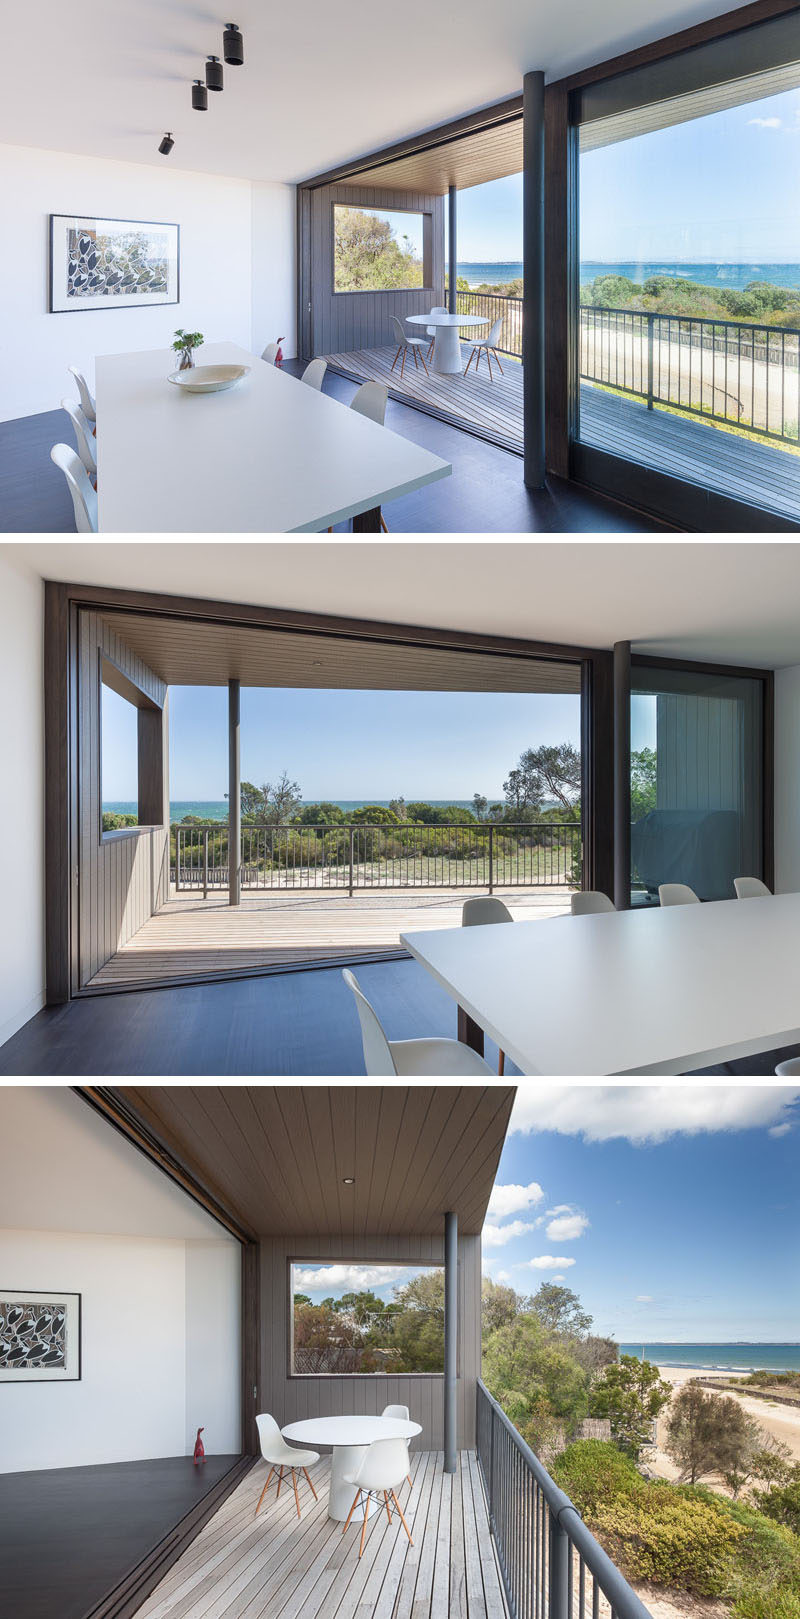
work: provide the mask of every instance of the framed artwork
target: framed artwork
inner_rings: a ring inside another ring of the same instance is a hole
[[[63,1382],[81,1380],[81,1294],[62,1291],[49,1292],[0,1288],[0,1382]]]
[[[179,302],[179,246],[180,228],[178,224],[107,219],[90,216],[50,215],[50,313],[141,307]]]

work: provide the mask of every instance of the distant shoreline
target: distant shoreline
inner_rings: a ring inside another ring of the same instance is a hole
[[[800,290],[800,263],[793,261],[758,263],[743,261],[680,261],[665,259],[646,261],[609,261],[584,259],[580,262],[579,273],[581,283],[590,281],[599,275],[623,275],[638,283],[652,276],[659,275],[691,280],[713,287],[741,290],[751,281],[762,281],[793,290]],[[457,267],[457,275],[472,288],[480,285],[499,286],[524,277],[522,261],[460,261]]]

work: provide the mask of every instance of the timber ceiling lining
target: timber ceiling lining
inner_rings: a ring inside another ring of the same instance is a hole
[[[582,664],[509,655],[357,639],[350,637],[191,621],[121,612],[103,615],[116,634],[169,685],[221,685],[235,677],[245,686],[388,690],[496,691],[580,693]]]
[[[365,170],[352,179],[360,185],[436,193],[446,193],[450,185],[465,189],[514,174],[522,172],[522,115],[497,126],[453,139],[441,144]]]
[[[439,1234],[446,1210],[458,1213],[460,1231],[467,1236],[481,1231],[508,1125],[516,1087],[501,1086],[213,1086],[122,1087],[117,1091],[131,1110],[230,1212],[258,1235],[356,1238]]]

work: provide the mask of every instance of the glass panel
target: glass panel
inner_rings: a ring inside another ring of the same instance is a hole
[[[687,883],[702,901],[734,897],[733,878],[743,875],[762,876],[762,681],[751,677],[708,674],[696,671],[633,667],[631,671],[631,876],[632,905],[658,904],[658,884],[669,882]]]
[[[107,832],[138,824],[138,711],[133,705],[105,683],[101,683],[101,741],[100,756],[102,831]]]
[[[424,286],[423,243],[424,214],[420,213],[385,210],[334,204],[334,292],[347,292],[418,288]]]
[[[440,1268],[403,1264],[366,1264],[342,1260],[330,1263],[308,1260],[291,1264],[290,1279],[292,1314],[292,1368],[295,1375],[324,1375],[408,1373],[443,1373],[444,1360],[444,1271]]]

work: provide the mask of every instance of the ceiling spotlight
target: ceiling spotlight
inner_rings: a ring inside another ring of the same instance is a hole
[[[196,79],[192,85],[192,109],[206,111],[208,106],[207,89],[202,80]]]
[[[223,91],[223,69],[222,64],[217,56],[209,56],[206,63],[205,76],[206,88],[211,91]]]
[[[223,36],[223,53],[225,63],[231,66],[236,65],[242,65],[244,60],[242,35],[235,23],[227,24]]]
[[[174,140],[171,133],[167,132],[164,136],[158,147],[159,153],[163,155],[169,155],[174,145]]]
[[[343,1177],[343,1184],[349,1186],[350,1186],[355,1184],[355,1177]]]

